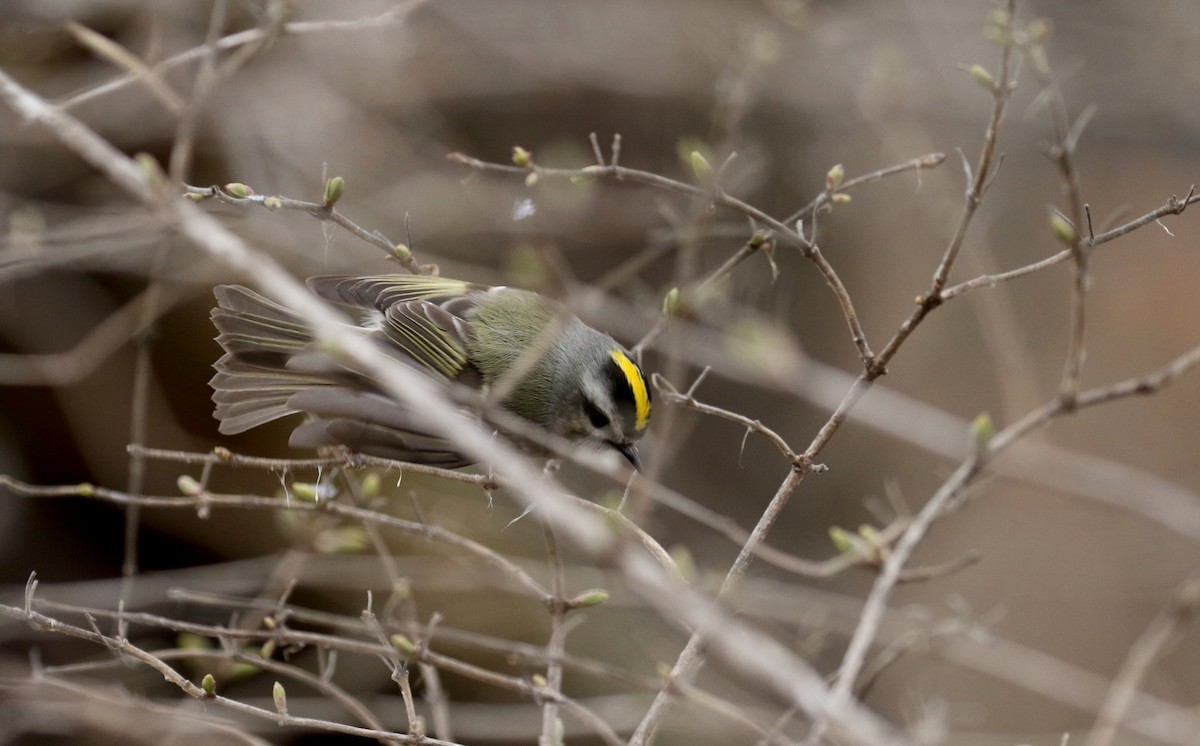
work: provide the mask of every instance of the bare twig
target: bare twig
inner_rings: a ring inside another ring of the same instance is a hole
[[[540,177],[570,179],[593,178],[636,183],[706,201],[739,212],[760,224],[768,226],[779,238],[796,247],[816,266],[837,299],[854,343],[865,366],[871,367],[874,355],[870,348],[850,296],[840,278],[822,254],[816,244],[790,227],[753,206],[717,188],[709,190],[649,172],[616,165],[592,165],[580,169],[546,168],[537,165],[519,166],[489,162],[460,153],[451,153],[447,157],[451,162],[479,171],[504,173],[525,176],[533,172]]]
[[[561,658],[565,650],[565,640],[568,628],[566,624],[567,605],[565,595],[565,571],[557,540],[552,527],[543,522],[552,599],[548,608],[550,615],[550,635],[546,648],[548,661],[545,688],[555,692],[562,692],[563,669]],[[559,726],[558,704],[551,698],[542,703],[542,727],[537,746],[555,746],[560,742],[556,736]]]
[[[244,197],[239,197],[217,186],[203,187],[184,185],[185,193],[200,199],[215,199],[223,203],[240,207],[259,206],[268,209],[282,209],[304,212],[319,220],[337,225],[364,242],[382,250],[388,260],[397,262],[413,274],[424,274],[428,271],[419,264],[407,246],[402,248],[376,231],[369,231],[348,218],[332,206],[317,202],[310,202],[277,195],[250,194]]]
[[[1154,393],[1200,364],[1200,348],[1196,348],[1152,374],[1108,387],[1082,392],[1070,403],[1057,398],[1000,431],[982,448],[966,459],[920,510],[893,548],[871,590],[838,672],[834,690],[849,693],[862,669],[867,651],[877,633],[890,594],[899,580],[902,569],[932,524],[959,499],[963,492],[988,464],[1009,447],[1031,433],[1041,429],[1059,417],[1071,414],[1083,408],[1130,396]]]
[[[993,287],[1004,282],[1032,274],[1070,259],[1074,256],[1072,249],[1064,249],[1058,253],[1028,265],[1004,272],[981,276],[947,288],[940,296],[944,302],[981,287]],[[1168,215],[1181,215],[1188,205],[1200,201],[1200,196],[1193,185],[1183,200],[1173,195],[1160,207],[1122,225],[1102,233],[1087,241],[1089,247],[1097,246],[1119,238],[1143,226],[1156,221]]]
[[[136,495],[87,484],[46,487],[27,484],[6,475],[0,475],[0,484],[17,494],[33,497],[85,496],[120,505],[133,504],[163,508],[210,509],[217,507],[228,507],[246,509],[269,509],[331,514],[359,522],[367,522],[397,530],[414,537],[456,548],[476,557],[510,577],[545,604],[549,602],[549,593],[524,570],[507,558],[484,545],[435,525],[417,523],[358,507],[328,502],[312,503],[295,500],[287,501],[255,495],[224,495],[206,492],[181,497]]]
[[[1182,628],[1194,618],[1200,606],[1200,581],[1193,577],[1178,588],[1167,606],[1154,618],[1131,648],[1119,672],[1115,677],[1097,717],[1096,723],[1088,737],[1087,746],[1109,746],[1114,743],[1121,723],[1130,709],[1139,686],[1153,664],[1173,641],[1177,639]]]
[[[797,220],[806,220],[823,205],[830,201],[833,191],[845,193],[861,185],[881,180],[886,177],[912,171],[919,171],[938,167],[945,161],[945,154],[940,152],[926,154],[902,163],[882,168],[875,171],[845,180],[834,189],[826,189],[806,205],[781,221],[788,225],[794,225]]]
[[[278,31],[281,36],[295,36],[359,31],[382,28],[402,21],[415,9],[424,4],[426,0],[408,0],[376,16],[345,21],[310,21],[285,23]],[[143,79],[141,75],[132,72],[58,101],[57,105],[62,109],[70,109],[111,93]],[[270,29],[260,27],[222,37],[216,44],[217,48],[224,51],[261,43],[271,33]],[[207,45],[200,45],[169,58],[149,68],[150,73],[157,76],[182,65],[202,59],[207,53]]]

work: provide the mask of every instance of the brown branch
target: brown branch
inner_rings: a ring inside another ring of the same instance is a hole
[[[1056,254],[1028,265],[1004,272],[984,275],[955,285],[942,292],[941,299],[947,301],[981,287],[993,287],[1007,281],[1028,275],[1071,259],[1073,255],[1072,249],[1065,249]],[[1086,240],[1088,247],[1098,246],[1124,236],[1135,230],[1169,215],[1181,215],[1189,205],[1200,201],[1200,195],[1193,184],[1185,198],[1181,199],[1172,194],[1163,205],[1129,222]]]
[[[412,274],[425,274],[429,272],[419,264],[408,247],[391,241],[378,231],[369,231],[348,218],[340,211],[322,202],[310,202],[277,195],[248,194],[245,198],[237,196],[218,186],[200,187],[184,184],[184,193],[197,196],[192,199],[214,199],[224,204],[240,207],[258,206],[271,210],[280,209],[304,212],[318,220],[336,225],[362,241],[383,251],[388,260],[397,262]]]
[[[886,177],[916,170],[919,178],[920,170],[936,168],[944,162],[946,157],[944,153],[936,152],[917,157],[905,162],[882,168],[872,172],[845,180],[834,188],[827,188],[806,205],[782,220],[784,224],[793,225],[799,220],[806,220],[825,204],[831,201],[834,192],[844,193],[864,184],[881,180]]]
[[[377,16],[345,21],[308,21],[284,23],[278,30],[280,36],[296,36],[375,29],[403,21],[409,13],[424,4],[426,0],[408,0]],[[76,107],[121,89],[143,79],[139,74],[130,73],[58,101],[55,105],[64,110]],[[225,36],[217,41],[216,46],[221,51],[233,50],[244,46],[262,44],[272,30],[260,27]],[[206,45],[200,45],[150,66],[149,73],[158,76],[181,65],[203,59],[208,53]]]
[[[1130,649],[1099,710],[1096,722],[1087,740],[1087,746],[1109,746],[1115,742],[1119,726],[1133,704],[1138,688],[1154,663],[1171,643],[1177,639],[1183,627],[1194,619],[1200,607],[1200,581],[1193,577],[1179,587],[1166,607],[1155,617]]]
[[[534,173],[540,178],[591,179],[603,179],[641,184],[702,200],[734,210],[773,230],[777,236],[798,248],[817,268],[834,294],[851,333],[851,337],[865,366],[870,367],[874,358],[848,292],[837,274],[821,253],[817,245],[790,227],[760,210],[718,188],[704,189],[654,173],[611,164],[605,165],[592,165],[578,169],[546,168],[532,164],[521,166],[489,162],[460,153],[450,153],[446,159],[476,171],[526,176]]]
[[[513,579],[543,603],[549,603],[550,596],[544,588],[518,565],[488,547],[438,526],[418,523],[358,507],[331,502],[309,503],[297,499],[285,500],[255,495],[225,495],[201,491],[193,495],[177,496],[156,496],[136,495],[87,484],[51,486],[36,486],[0,473],[0,484],[16,494],[29,497],[49,497],[78,496],[89,497],[116,504],[208,511],[215,507],[283,510],[306,513],[330,514],[360,522],[369,522],[435,543],[440,543],[471,554]]]

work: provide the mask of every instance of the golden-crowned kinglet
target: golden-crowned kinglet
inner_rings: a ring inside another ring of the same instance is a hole
[[[392,356],[445,384],[460,384],[484,392],[500,384],[503,408],[561,437],[610,446],[639,467],[635,442],[646,430],[651,410],[650,391],[642,370],[613,338],[590,327],[556,303],[536,293],[504,287],[489,287],[452,279],[426,276],[383,275],[366,277],[322,276],[308,279],[309,288],[323,299],[362,310],[362,328]],[[471,463],[449,441],[428,431],[408,408],[386,396],[364,376],[321,350],[300,315],[244,287],[226,284],[215,288],[218,305],[211,313],[224,354],[217,362],[211,383],[220,433],[235,434],[297,412],[309,415],[291,434],[290,445],[304,449],[340,445],[361,453],[412,462],[454,467]],[[515,364],[517,375],[505,377]]]

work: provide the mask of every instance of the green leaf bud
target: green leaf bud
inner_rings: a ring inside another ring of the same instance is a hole
[[[969,433],[973,446],[977,452],[981,452],[985,450],[996,433],[996,428],[990,416],[987,412],[982,412],[974,419],[969,428]]]
[[[697,150],[692,150],[689,157],[694,175],[698,182],[707,183],[713,179],[714,172],[711,166],[705,157]]]
[[[994,91],[996,84],[995,78],[990,71],[978,64],[974,64],[969,69],[969,73],[974,81],[987,91]]]
[[[567,603],[572,608],[585,608],[600,605],[609,599],[609,593],[603,589],[590,589],[579,594]]]
[[[324,200],[323,205],[327,208],[333,207],[343,195],[345,190],[345,179],[339,175],[328,179],[325,185]]]
[[[1057,212],[1053,212],[1050,217],[1050,227],[1060,242],[1068,246],[1073,246],[1077,243],[1078,236],[1075,229],[1070,222],[1064,216]]]
[[[826,190],[832,191],[838,188],[844,180],[845,170],[843,164],[839,163],[831,167],[826,174],[825,182]]]
[[[673,287],[665,294],[662,308],[664,313],[670,315],[677,315],[680,310],[680,291],[678,287]]]
[[[857,551],[858,545],[856,538],[852,533],[838,526],[831,526],[829,529],[829,535],[835,547],[839,553],[845,554],[849,554]]]

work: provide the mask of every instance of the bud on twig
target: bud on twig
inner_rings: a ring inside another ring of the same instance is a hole
[[[603,589],[591,589],[581,593],[568,602],[569,608],[583,608],[595,606],[603,603],[609,599],[609,593]]]
[[[844,179],[845,172],[843,164],[839,163],[830,168],[826,175],[825,182],[826,190],[831,191],[835,190],[840,186]]]
[[[712,180],[714,172],[711,166],[702,154],[697,150],[692,150],[689,157],[692,169],[697,181],[701,183],[708,183]]]
[[[345,190],[345,179],[338,175],[327,180],[325,187],[323,207],[328,208],[332,208],[343,195]]]
[[[665,294],[662,308],[664,313],[668,315],[677,315],[680,309],[680,291],[678,287],[673,287]]]
[[[244,199],[254,194],[253,190],[245,184],[238,182],[233,182],[225,185],[223,190],[230,196],[240,199]]]
[[[533,156],[532,152],[527,150],[520,146],[514,146],[512,152],[512,162],[517,166],[523,168],[528,168],[532,166],[533,162]]]
[[[985,68],[978,64],[974,64],[968,70],[971,76],[981,87],[990,92],[995,91],[996,82],[994,76]]]
[[[205,696],[210,698],[215,696],[215,679],[210,672],[203,677],[201,686],[204,692]]]
[[[284,687],[280,682],[276,681],[273,686],[272,692],[272,696],[278,715],[287,716],[287,708],[286,693]]]
[[[415,650],[415,645],[406,635],[399,633],[395,633],[389,639],[391,645],[397,650],[407,656],[412,654]]]
[[[969,428],[969,433],[971,441],[976,453],[980,453],[986,450],[991,440],[996,434],[996,428],[990,416],[987,412],[981,412],[974,420]]]
[[[1070,222],[1064,216],[1057,212],[1053,212],[1050,217],[1050,227],[1059,241],[1068,246],[1072,247],[1076,244],[1078,237],[1075,229]]]

